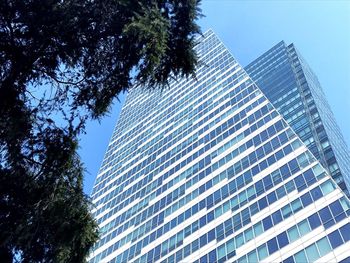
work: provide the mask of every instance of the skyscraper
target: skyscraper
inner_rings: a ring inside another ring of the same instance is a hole
[[[296,49],[293,44],[287,45],[282,41],[248,65],[245,69],[249,75],[273,104],[310,150],[328,171],[344,192],[349,196],[350,182],[350,154],[343,137],[337,124],[317,78],[303,58]]]
[[[151,92],[138,88],[129,93],[94,185],[92,196],[95,205],[94,214],[101,228],[101,238],[90,255],[89,262],[219,262],[232,261],[243,262],[272,261],[294,262],[342,260],[350,256],[350,218],[350,202],[326,172],[211,30],[204,35],[196,49],[202,62],[197,70],[197,79],[185,79],[170,82],[170,88],[163,91],[155,90]]]

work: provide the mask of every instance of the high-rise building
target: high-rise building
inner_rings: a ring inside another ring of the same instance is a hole
[[[197,70],[197,79],[170,80],[170,89],[148,91],[141,89],[132,90],[129,94],[110,142],[93,189],[94,215],[101,229],[101,237],[90,255],[90,262],[242,262],[315,262],[344,262],[350,259],[350,202],[324,169],[211,30],[204,35],[196,49],[202,62]]]
[[[350,154],[343,137],[337,124],[317,78],[293,44],[287,45],[282,41],[248,65],[245,69],[249,75],[287,121],[314,155],[328,171],[344,192],[349,196],[350,182]]]

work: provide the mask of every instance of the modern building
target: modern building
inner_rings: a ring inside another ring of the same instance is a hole
[[[339,186],[349,197],[350,181],[350,154],[344,139],[337,124],[317,78],[293,44],[287,45],[282,41],[244,68],[249,75],[282,115],[284,118],[299,136],[309,149],[328,171]]]
[[[251,262],[347,262],[350,258],[350,202],[323,167],[303,143],[211,30],[203,35],[197,49],[202,62],[197,71],[197,79],[170,80],[170,89],[148,91],[141,89],[132,90],[128,95],[119,120],[111,139],[93,189],[94,215],[101,229],[101,237],[90,255],[89,262]]]

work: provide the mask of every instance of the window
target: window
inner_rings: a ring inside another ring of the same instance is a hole
[[[277,238],[279,246],[280,249],[289,244],[288,238],[286,232],[283,232],[277,236]]]
[[[258,259],[256,251],[254,249],[254,251],[248,254],[248,262],[258,262]]]
[[[305,254],[304,250],[301,251],[294,255],[295,261],[296,262],[308,262],[308,261]]]
[[[313,244],[311,245],[305,249],[305,251],[309,260],[309,262],[313,262],[317,260],[320,256],[317,249],[315,244]]]
[[[290,205],[288,203],[288,205],[282,208],[282,214],[284,219],[288,218],[292,213]]]
[[[319,212],[320,217],[322,222],[326,228],[327,228],[334,224],[334,221],[332,216],[328,207],[324,207],[326,208],[321,209]]]
[[[218,247],[217,251],[218,249],[218,257],[216,258],[220,259],[224,257],[226,255],[225,244],[221,245],[220,247]]]
[[[310,216],[309,216],[308,220],[310,224],[312,230],[316,228],[321,225],[321,222],[319,218],[317,213],[314,214]]]
[[[265,244],[263,245],[262,245],[257,249],[258,253],[259,261],[261,261],[267,257],[268,255],[267,249]]]
[[[242,233],[235,238],[236,244],[236,248],[238,248],[244,244],[244,240],[243,233]]]
[[[324,195],[326,195],[334,190],[335,188],[331,181],[329,180],[327,181],[322,184],[321,183],[321,188]]]
[[[270,255],[274,253],[274,252],[278,250],[278,247],[276,238],[274,238],[272,239],[267,242],[268,250]]]
[[[274,225],[275,225],[282,221],[282,216],[280,210],[278,210],[272,214],[273,221]]]
[[[310,191],[313,199],[315,201],[319,199],[321,196],[322,198],[322,193],[319,187],[317,187],[315,188]]]
[[[304,207],[305,207],[312,203],[312,201],[311,197],[309,193],[305,193],[302,197],[301,195],[301,200]]]
[[[332,248],[334,249],[341,245],[343,242],[343,241],[338,230],[335,231],[328,235],[328,237],[330,241]]]
[[[260,222],[254,225],[254,230],[255,236],[256,236],[260,235],[263,231],[262,225]]]
[[[288,230],[288,235],[290,242],[292,242],[298,239],[299,238],[299,234],[298,230],[296,226],[292,227],[292,228]]]
[[[269,217],[268,217],[264,219],[263,218],[263,223],[264,229],[265,231],[271,228],[272,227],[272,223],[270,215]]]
[[[331,248],[329,243],[327,237],[325,237],[320,240],[316,242],[320,255],[320,257],[322,257],[327,254],[331,251]]]

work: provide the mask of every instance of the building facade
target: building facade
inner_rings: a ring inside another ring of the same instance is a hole
[[[350,181],[350,154],[344,139],[337,124],[317,78],[293,44],[287,45],[282,41],[251,63],[245,68],[249,75],[273,104],[314,155],[328,171],[339,186],[349,197]]]
[[[93,189],[92,198],[95,205],[93,213],[101,229],[101,237],[90,254],[89,262],[281,262],[344,262],[350,258],[350,203],[344,194],[277,111],[211,30],[204,35],[196,49],[202,62],[197,71],[197,79],[185,79],[170,82],[170,88],[151,92],[140,89],[132,90],[128,95],[119,120],[111,139]]]

